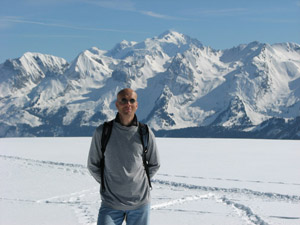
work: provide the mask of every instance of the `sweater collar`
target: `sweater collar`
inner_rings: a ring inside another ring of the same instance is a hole
[[[134,126],[138,126],[138,123],[137,116],[135,115],[132,121],[127,127]],[[120,119],[119,114],[118,112],[115,119],[115,123],[116,122],[122,125]]]

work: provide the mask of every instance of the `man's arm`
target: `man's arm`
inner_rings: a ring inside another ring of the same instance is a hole
[[[149,163],[148,165],[150,178],[154,178],[153,177],[157,172],[160,167],[160,161],[159,154],[157,148],[155,137],[151,129],[149,127],[149,139],[148,152],[146,155],[147,159]]]
[[[89,152],[87,164],[88,169],[91,174],[95,179],[98,183],[101,183],[101,175],[100,162],[102,157],[101,148],[101,139],[102,127],[104,126],[101,126],[96,129],[92,138],[92,139]]]

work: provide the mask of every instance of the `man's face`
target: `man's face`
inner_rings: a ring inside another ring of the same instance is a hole
[[[121,114],[121,116],[134,116],[135,113],[138,107],[137,98],[137,94],[133,91],[128,91],[123,94],[118,95],[117,97],[116,106],[118,110],[119,114]]]

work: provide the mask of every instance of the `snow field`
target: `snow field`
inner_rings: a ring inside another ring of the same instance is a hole
[[[188,225],[199,224],[229,224],[233,225],[248,224],[254,224],[295,225],[300,223],[300,188],[299,141],[223,139],[175,139],[157,138],[157,143],[160,151],[162,167],[153,180],[151,224],[164,225],[184,224]],[[1,179],[0,192],[0,224],[10,225],[15,224],[47,224],[51,225],[86,224],[96,224],[98,211],[100,203],[99,186],[93,179],[86,168],[87,155],[91,138],[6,138],[0,140],[0,175]]]

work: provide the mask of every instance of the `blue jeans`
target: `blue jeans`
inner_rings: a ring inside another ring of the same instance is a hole
[[[97,225],[122,225],[123,221],[126,220],[126,225],[149,225],[150,209],[150,204],[148,204],[134,210],[124,210],[126,211],[121,210],[117,210],[101,205],[99,212]]]

